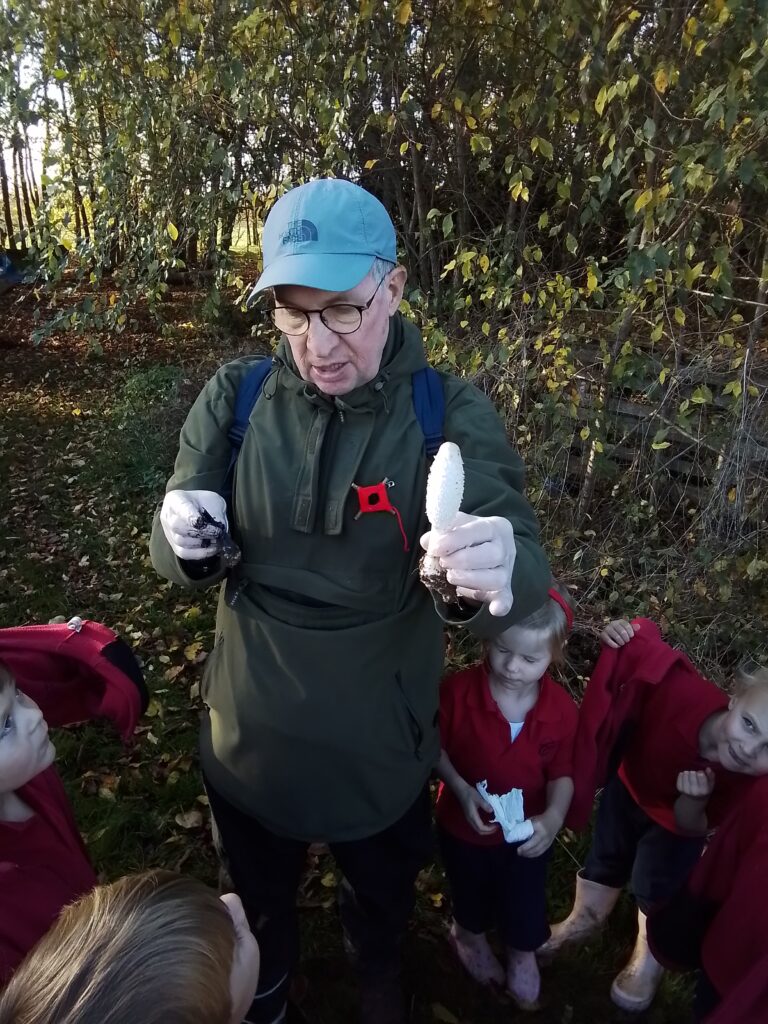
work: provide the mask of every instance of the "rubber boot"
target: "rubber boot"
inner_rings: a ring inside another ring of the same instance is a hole
[[[505,981],[504,969],[491,948],[485,933],[476,934],[468,931],[453,920],[449,934],[449,942],[459,961],[470,976],[481,985],[494,985],[503,986]]]
[[[540,981],[539,971],[535,953],[508,948],[507,953],[507,990],[512,997],[518,1008],[524,1011],[534,1011],[539,1009]]]
[[[664,969],[653,956],[648,945],[646,929],[646,915],[638,909],[638,935],[632,955],[628,963],[614,980],[611,989],[611,998],[613,1003],[623,1010],[631,1012],[642,1012],[650,1006],[658,988]]]
[[[601,923],[609,916],[619,897],[620,889],[611,887],[583,878],[581,874],[577,874],[574,904],[569,916],[563,921],[552,926],[550,938],[537,950],[537,956],[544,961],[551,959],[566,945],[577,944],[586,940],[597,931]]]

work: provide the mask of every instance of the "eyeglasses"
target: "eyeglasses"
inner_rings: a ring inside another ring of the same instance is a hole
[[[348,303],[332,304],[320,309],[307,310],[286,306],[274,306],[269,310],[272,321],[281,332],[287,335],[302,335],[309,329],[311,313],[316,313],[327,328],[337,334],[350,334],[358,330],[362,323],[363,313],[370,308],[382,284],[390,274],[384,274],[371,297],[363,306]]]

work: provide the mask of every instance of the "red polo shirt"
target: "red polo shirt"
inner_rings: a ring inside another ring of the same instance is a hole
[[[727,708],[728,696],[712,682],[692,673],[674,672],[660,684],[650,688],[619,769],[619,775],[633,798],[652,820],[671,832],[681,834],[674,817],[674,804],[678,796],[676,782],[679,772],[710,767],[716,774],[715,788],[705,810],[710,825],[717,826],[752,779],[703,760],[699,752],[699,732],[705,720],[712,714]]]
[[[546,808],[546,787],[548,782],[572,774],[572,746],[578,718],[577,706],[572,698],[546,673],[541,680],[538,700],[526,716],[523,727],[515,741],[511,740],[510,725],[499,709],[491,694],[485,664],[478,665],[450,676],[443,681],[440,691],[440,726],[441,744],[458,773],[471,785],[487,780],[489,793],[504,794],[514,788],[522,789],[526,817],[543,813]],[[479,845],[498,845],[504,842],[501,827],[488,836],[481,836],[469,825],[453,792],[443,784],[438,795],[436,814],[438,823],[457,838]]]

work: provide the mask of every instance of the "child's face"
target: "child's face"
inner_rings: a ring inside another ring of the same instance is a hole
[[[510,689],[524,689],[542,678],[551,661],[551,651],[549,643],[539,633],[516,626],[512,626],[501,634],[488,647],[488,660],[492,673],[501,684]]]
[[[8,793],[20,788],[52,764],[55,756],[55,749],[48,736],[48,727],[37,704],[12,685],[4,688],[0,693],[0,793]]]
[[[742,693],[731,698],[728,711],[722,721],[718,751],[719,762],[728,770],[756,776],[768,774],[768,685],[756,684],[745,689]]]

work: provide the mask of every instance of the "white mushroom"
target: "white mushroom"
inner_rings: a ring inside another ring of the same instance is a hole
[[[464,469],[460,449],[454,442],[444,442],[438,450],[429,472],[426,491],[426,512],[431,528],[429,547],[421,562],[420,571],[421,580],[430,588],[437,591],[445,601],[455,600],[455,589],[448,583],[438,558],[431,551],[442,534],[450,527],[460,509],[464,487]]]
[[[476,784],[476,789],[492,808],[494,815],[492,821],[501,825],[505,841],[509,843],[525,841],[533,834],[533,827],[530,819],[525,818],[522,789],[514,788],[507,793],[499,795],[487,793],[487,779]]]

